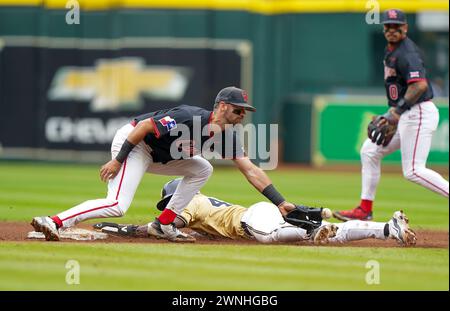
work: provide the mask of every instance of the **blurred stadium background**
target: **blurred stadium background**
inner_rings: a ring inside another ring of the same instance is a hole
[[[441,166],[448,171],[448,103],[449,83],[448,60],[448,2],[439,0],[384,1],[264,0],[192,0],[100,0],[96,1],[34,0],[0,0],[0,159],[28,159],[102,163],[109,157],[109,146],[116,129],[134,115],[180,104],[196,105],[211,109],[216,93],[224,86],[235,85],[247,89],[253,103],[258,109],[251,121],[255,123],[279,123],[280,158],[283,162],[320,165],[331,163],[359,163],[359,148],[365,136],[365,127],[371,115],[385,110],[382,57],[385,44],[380,25],[366,23],[366,13],[372,8],[398,7],[408,12],[409,34],[425,52],[428,72],[438,99],[441,120],[428,163]],[[388,158],[392,163],[399,163],[399,153]]]

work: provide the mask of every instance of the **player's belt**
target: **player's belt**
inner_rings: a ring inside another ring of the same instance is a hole
[[[253,237],[253,236],[249,230],[247,224],[245,222],[241,221],[241,226],[245,233],[248,237]]]

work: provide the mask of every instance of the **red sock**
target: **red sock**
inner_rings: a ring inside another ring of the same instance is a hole
[[[164,209],[164,210],[158,218],[161,224],[166,225],[167,225],[173,222],[175,219],[177,215],[176,213],[169,209]]]
[[[59,228],[63,226],[63,224],[59,217],[57,216],[52,216],[54,217],[50,217],[55,223],[58,229]]]
[[[373,211],[372,210],[373,201],[369,200],[366,200],[362,199],[360,203],[360,206],[363,211],[368,213],[369,212]]]

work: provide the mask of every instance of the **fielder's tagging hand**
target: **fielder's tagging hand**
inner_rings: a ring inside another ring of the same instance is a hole
[[[102,181],[106,182],[110,179],[114,178],[118,173],[120,170],[122,164],[115,159],[113,159],[101,167],[100,172],[100,177]]]
[[[296,208],[294,204],[288,202],[284,202],[278,206],[280,213],[284,216],[290,211],[295,209]]]

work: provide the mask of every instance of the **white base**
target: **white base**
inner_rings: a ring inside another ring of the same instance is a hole
[[[96,240],[101,239],[105,239],[109,236],[105,233],[98,232],[85,229],[77,228],[68,228],[64,230],[60,230],[60,239],[69,239],[81,241]],[[44,233],[40,232],[32,231],[27,234],[27,239],[45,239]]]

